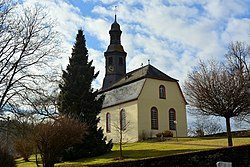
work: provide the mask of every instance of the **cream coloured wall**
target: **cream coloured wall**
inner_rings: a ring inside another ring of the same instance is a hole
[[[139,140],[143,133],[148,137],[155,137],[156,133],[162,132],[165,130],[169,130],[169,109],[174,108],[176,112],[177,130],[177,137],[183,137],[187,136],[187,130],[186,107],[185,102],[178,86],[178,82],[173,82],[147,78],[145,82],[142,90],[139,96],[138,100],[131,101],[114,106],[103,109],[100,114],[100,119],[99,126],[104,129],[104,134],[108,140],[113,139],[114,144],[115,143],[119,142],[119,133],[117,129],[120,125],[120,113],[121,109],[124,109],[126,113],[126,122],[129,122],[129,125],[126,131],[123,135],[123,142],[134,142]],[[150,113],[152,107],[156,107],[158,110],[158,130],[152,130],[151,127],[151,111]],[[111,132],[109,133],[106,132],[106,115],[108,111],[111,115]],[[166,91],[166,99],[159,99],[159,86],[164,84]],[[176,135],[176,131],[172,131],[175,137]]]
[[[126,121],[128,125],[128,126],[124,132],[123,135],[123,142],[134,142],[138,141],[138,114],[137,110],[138,110],[137,100],[136,100],[129,102],[110,107],[102,109],[102,110],[99,116],[100,116],[100,121],[98,125],[98,126],[103,128],[104,132],[104,135],[107,136],[108,141],[112,138],[114,143],[118,143],[120,138],[120,135],[118,129],[120,125],[120,113],[121,109],[124,109],[126,114]],[[111,132],[109,133],[106,132],[106,115],[108,111],[111,115]]]
[[[169,109],[174,108],[176,112],[177,130],[177,137],[183,137],[187,136],[187,128],[186,109],[185,102],[178,86],[178,82],[173,82],[154,79],[150,79],[148,78],[145,83],[141,93],[138,99],[138,131],[139,135],[144,134],[149,137],[155,137],[156,133],[162,132],[165,130],[169,130]],[[151,111],[150,113],[152,107],[156,107],[158,110],[158,130],[152,130],[151,127]],[[166,91],[166,99],[159,99],[159,86],[164,84]],[[175,137],[176,135],[176,131],[172,131]]]

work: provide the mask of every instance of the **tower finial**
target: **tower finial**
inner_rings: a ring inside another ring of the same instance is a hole
[[[117,11],[117,4],[115,7],[115,23],[117,19],[117,13],[118,9]]]

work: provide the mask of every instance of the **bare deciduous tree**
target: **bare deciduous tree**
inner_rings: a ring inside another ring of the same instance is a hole
[[[11,110],[12,107],[22,100],[23,93],[34,92],[38,92],[39,89],[44,90],[45,85],[41,86],[40,82],[41,80],[50,79],[49,75],[53,67],[52,59],[56,58],[57,47],[59,43],[57,34],[54,28],[54,23],[48,16],[44,8],[40,6],[30,7],[20,7],[20,5],[14,5],[11,0],[3,0],[0,5],[1,12],[0,21],[0,94],[0,112]]]
[[[55,162],[56,162],[61,155],[64,150],[73,144],[81,143],[84,134],[87,133],[87,129],[85,125],[73,119],[64,116],[53,120],[49,120],[45,122],[38,124],[35,128],[34,141],[41,155],[41,156],[43,163],[43,167],[54,167]]]
[[[206,115],[211,115],[223,117],[226,119],[226,124],[228,139],[228,145],[233,146],[232,139],[230,122],[230,118],[235,117],[243,116],[249,114],[250,106],[250,87],[249,64],[249,48],[242,43],[237,42],[230,45],[228,53],[226,55],[227,59],[226,63],[222,63],[211,61],[208,63],[201,62],[198,67],[198,68],[188,75],[188,79],[185,83],[185,91],[190,105],[194,107],[198,113]]]
[[[206,135],[210,135],[218,133],[222,131],[222,126],[216,121],[211,118],[202,116],[197,116],[195,121],[192,123],[191,124],[191,128],[190,126],[189,132],[191,135],[200,137]]]
[[[230,43],[229,47],[229,51],[226,55],[226,57],[228,61],[228,68],[229,66],[231,71],[232,69],[232,73],[236,72],[237,73],[242,77],[240,78],[246,79],[248,83],[248,90],[250,91],[250,50],[250,46],[249,46],[242,42],[241,42],[238,41],[234,43]],[[247,123],[250,124],[250,110],[249,110],[241,114],[234,120],[238,121],[236,122],[243,121]]]
[[[126,119],[125,117],[123,121],[121,118],[116,120],[120,120],[118,121],[113,123],[112,126],[116,132],[116,133],[118,136],[119,142],[118,140],[119,145],[119,149],[120,155],[119,160],[121,160],[125,157],[123,155],[123,151],[122,147],[124,144],[128,142],[128,140],[124,140],[124,136],[131,130],[131,125],[130,121],[126,121]]]

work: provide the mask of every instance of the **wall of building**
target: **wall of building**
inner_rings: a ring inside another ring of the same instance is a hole
[[[145,135],[149,137],[155,137],[155,133],[156,134],[165,130],[169,130],[169,109],[174,108],[176,112],[177,128],[177,137],[183,137],[187,136],[187,128],[186,109],[185,102],[178,86],[178,82],[173,82],[154,79],[147,79],[145,83],[142,91],[138,99],[138,108],[139,112],[138,113],[139,123],[138,128],[140,137],[141,136]],[[152,130],[151,127],[151,111],[150,113],[152,107],[156,107],[158,110],[158,130]],[[166,91],[166,99],[159,99],[159,86],[164,84]],[[176,131],[172,131],[175,137],[176,135]]]
[[[137,104],[137,100],[121,104],[103,109],[100,114],[100,121],[98,126],[103,128],[104,130],[104,135],[108,137],[107,138],[108,140],[113,139],[114,144],[115,143],[118,143],[120,138],[119,130],[120,124],[120,112],[123,108],[125,111],[126,115],[126,119],[127,125],[126,129],[123,133],[123,142],[133,142],[138,141],[138,123],[137,118],[138,120],[138,115],[137,108],[138,110]],[[111,115],[111,132],[106,133],[106,115],[108,111]]]

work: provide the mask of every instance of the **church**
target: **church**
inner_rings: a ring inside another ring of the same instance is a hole
[[[124,49],[121,43],[121,36],[122,32],[115,16],[115,19],[109,32],[110,36],[110,43],[107,49],[104,53],[105,59],[105,76],[100,93],[105,95],[105,97],[100,115],[99,127],[104,128],[104,134],[108,140],[112,139],[114,143],[119,142],[121,135],[123,142],[135,142],[142,139],[156,137],[156,134],[167,130],[172,131],[174,136],[181,137],[186,137],[187,135],[186,101],[184,97],[181,89],[177,80],[169,76],[150,64],[146,65],[127,73],[126,70],[126,58],[127,54]]]

